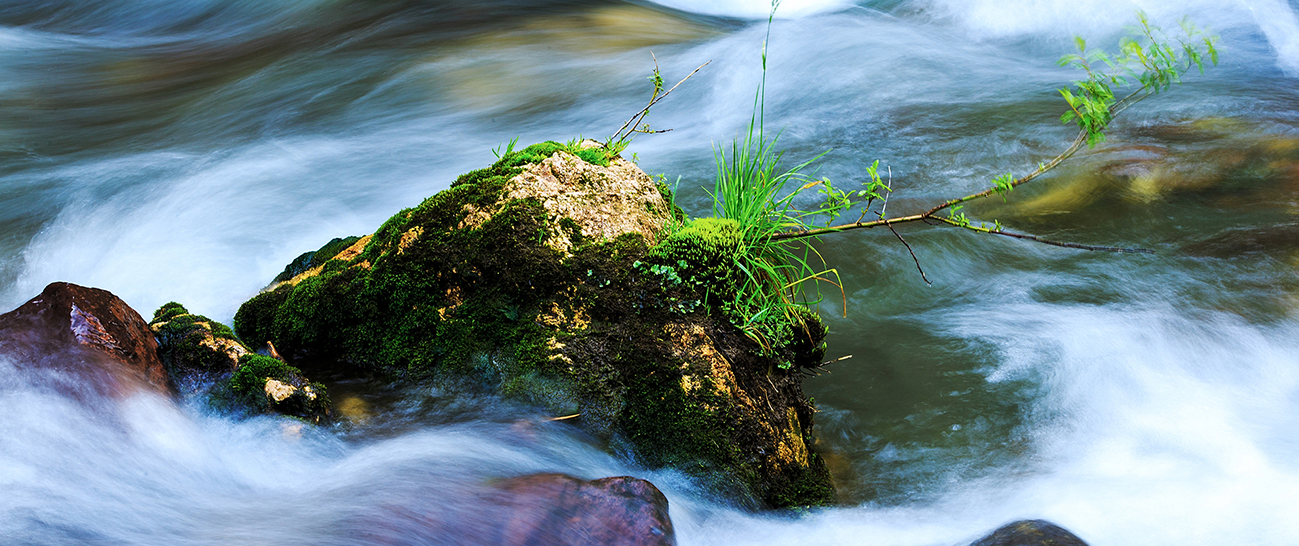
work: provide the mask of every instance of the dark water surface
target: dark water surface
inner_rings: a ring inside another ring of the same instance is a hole
[[[144,396],[94,409],[42,393],[4,362],[0,369],[0,537],[13,544],[350,544],[365,521],[403,521],[390,507],[411,504],[450,515],[485,480],[546,470],[595,478],[626,473],[648,478],[667,491],[681,544],[961,544],[1013,518],[1049,518],[1095,544],[1295,544],[1299,536],[1299,204],[1299,4],[1293,1],[1035,0],[788,1],[772,30],[766,119],[796,161],[830,149],[819,173],[850,185],[875,158],[892,171],[897,214],[980,189],[999,173],[1024,173],[1065,147],[1072,134],[1057,121],[1064,104],[1054,90],[1076,76],[1054,62],[1080,33],[1095,45],[1114,43],[1139,7],[1169,29],[1184,15],[1221,36],[1222,65],[1124,113],[1106,143],[1009,198],[970,206],[970,216],[1060,240],[1155,249],[1155,255],[1098,254],[918,225],[901,229],[934,285],[925,285],[906,250],[888,231],[833,235],[819,248],[845,281],[846,313],[837,294],[825,303],[831,357],[854,355],[806,384],[820,407],[817,434],[841,486],[843,506],[796,518],[746,514],[719,505],[674,473],[650,473],[604,454],[570,429],[503,402],[449,391],[381,392],[340,384],[335,396],[355,423],[348,431],[293,431],[271,421],[234,422]],[[11,310],[56,279],[109,289],[146,314],[171,299],[225,321],[292,258],[337,236],[369,233],[392,213],[444,188],[460,173],[489,164],[501,142],[608,136],[646,101],[652,53],[673,82],[706,60],[713,62],[658,107],[648,121],[672,133],[639,137],[629,150],[647,171],[681,178],[679,202],[691,214],[707,215],[713,144],[733,139],[747,121],[758,76],[766,3],[742,0],[696,3],[266,0],[113,1],[0,3],[0,304]],[[439,540],[395,525],[412,540]]]

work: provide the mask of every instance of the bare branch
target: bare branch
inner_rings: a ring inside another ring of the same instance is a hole
[[[901,241],[908,250],[915,264],[923,279],[928,285],[932,286],[933,283],[928,279],[914,251],[907,241],[900,235],[892,225],[888,225],[889,230]]]
[[[999,229],[963,224],[949,218],[938,216],[932,218],[948,224],[978,232],[1009,237],[1019,239],[1029,240],[1053,246],[1093,251],[1099,251],[1123,253],[1132,253],[1155,254],[1153,250],[1142,248],[1130,248],[1087,245],[1076,243],[1051,240],[1034,235],[1011,232]]]

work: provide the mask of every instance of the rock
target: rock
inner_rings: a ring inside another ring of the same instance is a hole
[[[356,543],[388,546],[426,544],[485,544],[505,546],[670,546],[676,543],[666,497],[650,482],[632,477],[612,477],[587,481],[563,474],[545,473],[483,482],[476,479],[461,483],[454,476],[431,485],[406,484],[385,490],[400,489],[400,502],[382,503],[379,509],[340,518],[340,527],[348,530],[343,538]]]
[[[276,283],[283,282],[308,271],[322,266],[341,252],[356,243],[361,237],[351,236],[349,237],[332,239],[319,250],[307,252],[294,259],[272,282]]]
[[[496,491],[490,494],[490,502],[501,509],[501,526],[484,535],[479,543],[509,546],[664,546],[676,544],[666,498],[651,482],[631,477],[613,477],[587,481],[561,474],[538,474],[505,480],[497,484]]]
[[[581,147],[550,142],[507,153],[493,166],[461,176],[452,187],[397,215],[318,268],[304,272],[243,303],[233,322],[240,338],[256,345],[271,341],[286,359],[310,375],[375,375],[398,381],[427,380],[448,374],[473,378],[489,389],[541,406],[556,415],[580,415],[571,421],[643,466],[680,468],[744,505],[780,507],[831,503],[834,491],[824,462],[810,448],[814,409],[803,394],[798,367],[820,364],[825,329],[813,313],[797,306],[749,324],[732,309],[743,276],[735,264],[738,230],[734,222],[701,220],[667,235],[665,227],[682,213],[669,202],[670,193],[628,162],[588,142]]]
[[[974,542],[969,546],[1088,546],[1085,542],[1069,531],[1044,520],[1022,520],[1007,524],[998,529],[991,534]]]
[[[0,316],[0,354],[10,360],[18,367],[38,372],[38,381],[47,382],[62,392],[76,396],[92,395],[122,397],[142,391],[171,395],[166,372],[157,354],[157,344],[145,321],[123,301],[107,291],[57,281],[47,286],[42,293],[13,311]]]

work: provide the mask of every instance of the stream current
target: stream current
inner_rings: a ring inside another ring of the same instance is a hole
[[[485,480],[551,470],[588,478],[631,474],[649,479],[667,493],[680,544],[960,545],[1014,519],[1045,517],[1096,545],[1299,544],[1299,224],[1299,4],[1292,0],[787,0],[771,29],[765,119],[794,163],[830,149],[817,171],[845,188],[863,180],[865,167],[878,158],[896,190],[889,207],[899,215],[984,188],[1001,173],[1023,174],[1067,147],[1073,131],[1057,119],[1066,106],[1056,90],[1078,76],[1055,63],[1079,35],[1110,50],[1140,9],[1170,30],[1183,15],[1220,37],[1221,65],[1123,113],[1106,142],[1002,200],[971,204],[970,217],[1057,240],[1155,250],[1153,255],[1094,253],[923,225],[900,227],[932,287],[892,232],[869,231],[830,235],[818,247],[845,285],[822,302],[831,358],[852,355],[804,384],[818,405],[817,440],[839,483],[841,505],[796,516],[750,513],[729,507],[671,471],[648,471],[601,451],[593,441],[529,407],[440,386],[403,390],[339,383],[331,391],[347,422],[336,429],[293,431],[272,420],[232,421],[190,404],[139,396],[123,401],[74,402],[32,386],[22,371],[0,361],[0,542],[7,544],[354,544],[375,520],[405,540],[438,542],[437,532],[405,524],[393,506],[416,506],[472,519],[466,499]],[[294,257],[335,237],[370,233],[388,216],[448,186],[457,174],[490,164],[495,145],[609,135],[647,100],[654,54],[670,84],[707,60],[710,64],[654,109],[647,121],[665,134],[638,136],[625,155],[679,183],[678,203],[691,215],[711,214],[712,147],[740,135],[752,111],[768,4],[756,0],[689,2],[318,0],[10,0],[0,4],[0,308],[13,309],[55,280],[109,289],[146,316],[167,300],[225,322]]]

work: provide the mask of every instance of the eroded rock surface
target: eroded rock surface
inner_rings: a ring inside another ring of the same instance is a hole
[[[492,496],[492,504],[502,510],[501,526],[484,537],[484,543],[514,546],[665,546],[676,544],[666,498],[651,482],[631,477],[613,477],[587,481],[561,474],[538,474],[505,480],[495,485],[497,490]]]

